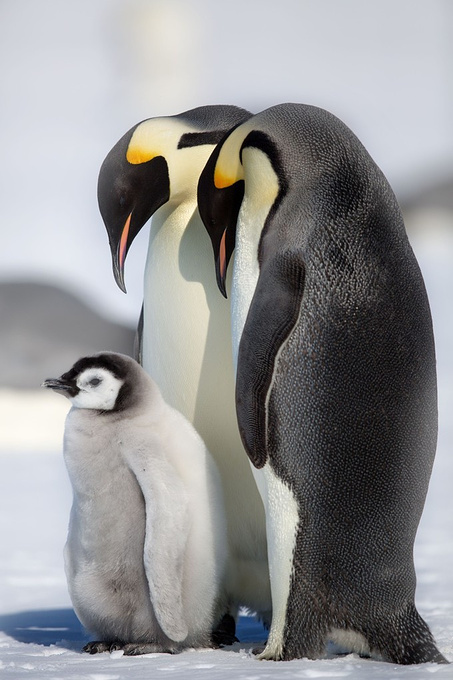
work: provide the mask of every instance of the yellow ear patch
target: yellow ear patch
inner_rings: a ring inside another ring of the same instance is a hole
[[[244,173],[239,154],[242,143],[247,135],[251,128],[249,120],[235,129],[225,141],[220,151],[216,164],[214,172],[214,181],[215,187],[219,189],[228,187],[240,180],[244,179]]]
[[[214,174],[214,184],[217,189],[229,187],[239,180],[244,178],[243,169],[239,157],[239,149],[231,144],[228,144],[229,139],[222,149],[216,163]]]
[[[235,177],[229,174],[224,173],[218,166],[217,163],[214,174],[214,183],[216,188],[219,189],[228,187],[235,183],[236,179]]]
[[[179,137],[181,128],[185,131],[183,126],[170,118],[156,118],[146,120],[139,124],[134,131],[130,140],[126,154],[126,158],[128,162],[135,165],[147,162],[158,156],[164,156],[176,146]]]
[[[126,158],[129,163],[134,164],[139,164],[147,162],[153,158],[158,154],[148,149],[141,148],[140,146],[134,145],[130,143],[126,154]]]

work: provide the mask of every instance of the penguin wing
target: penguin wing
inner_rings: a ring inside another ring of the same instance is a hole
[[[144,564],[149,586],[150,597],[157,620],[163,631],[170,639],[179,642],[184,640],[188,634],[188,628],[185,618],[182,591],[185,549],[189,528],[189,514],[187,510],[187,501],[184,486],[172,467],[162,458],[153,457],[151,467],[148,453],[130,457],[129,464],[136,477],[144,498],[146,510],[146,521],[144,551]]]
[[[239,345],[236,386],[236,400],[238,424],[243,443],[251,461],[256,468],[264,467],[268,457],[267,440],[267,429],[273,425],[268,420],[268,398],[272,389],[274,376],[278,366],[278,355],[299,318],[304,289],[305,267],[301,254],[288,250],[277,255],[262,265],[255,292],[248,313]]]

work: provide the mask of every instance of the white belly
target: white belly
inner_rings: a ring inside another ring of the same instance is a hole
[[[243,152],[243,163],[253,165],[253,172],[246,176],[246,189],[238,219],[237,227],[232,296],[232,328],[234,365],[236,371],[240,342],[250,307],[252,303],[260,273],[258,257],[259,247],[265,222],[279,189],[278,180],[267,156],[257,148],[246,148]],[[281,654],[290,586],[297,529],[299,521],[298,506],[293,493],[275,474],[268,463],[259,471],[251,466],[265,508],[269,566],[272,597],[272,622],[267,646],[259,658],[279,658]]]
[[[230,306],[228,300],[224,300],[217,288],[211,243],[193,203],[184,203],[174,210],[171,204],[162,207],[153,218],[145,277],[144,296],[143,365],[159,386],[166,401],[181,412],[194,424],[217,463],[222,480],[228,525],[229,540],[233,563],[228,575],[229,587],[244,600],[243,590],[249,605],[261,610],[270,608],[269,602],[264,511],[238,431],[235,408],[234,375],[231,342]],[[239,563],[256,574],[254,579],[241,580]]]
[[[286,620],[286,614],[293,568],[293,562],[299,518],[298,504],[291,490],[281,479],[277,477],[268,463],[261,469],[253,472],[264,503],[267,523],[267,537],[269,548],[269,566],[273,608],[272,623],[266,648],[259,658],[264,659],[277,659],[281,657],[283,636]]]

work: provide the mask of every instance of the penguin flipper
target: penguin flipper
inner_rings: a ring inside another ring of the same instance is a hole
[[[144,564],[149,586],[151,600],[157,620],[164,633],[173,641],[180,642],[186,638],[189,632],[184,613],[184,605],[182,592],[184,559],[187,538],[189,531],[189,516],[187,510],[186,494],[183,485],[170,465],[164,460],[153,460],[153,467],[149,467],[149,460],[139,458],[129,461],[143,494],[146,508],[146,523],[144,549]]]
[[[266,443],[267,437],[267,397],[271,388],[279,351],[285,342],[298,319],[304,290],[305,268],[301,253],[286,250],[265,264],[261,270],[254,296],[249,311],[239,345],[236,390],[236,404],[239,430],[245,447],[251,461],[257,469],[265,465],[268,455]]]

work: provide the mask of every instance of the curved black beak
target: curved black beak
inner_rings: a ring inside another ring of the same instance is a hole
[[[129,238],[130,224],[132,216],[132,210],[127,218],[122,230],[116,249],[112,249],[112,265],[115,281],[120,289],[125,293],[127,293],[124,277],[124,269],[125,261],[129,246]]]
[[[240,180],[225,188],[216,188],[214,181],[214,172],[221,145],[218,145],[214,150],[200,176],[197,195],[199,212],[212,243],[214,255],[217,284],[222,294],[226,299],[226,277],[228,265],[235,246],[236,226],[240,208],[244,194],[244,181]]]
[[[72,386],[65,381],[61,379],[46,379],[41,385],[41,387],[47,388],[59,391],[68,391]]]
[[[223,296],[227,299],[226,280],[228,265],[235,247],[235,238],[236,230],[235,225],[232,227],[226,227],[221,235],[220,240],[215,239],[210,233],[214,251],[216,278],[218,287]]]
[[[163,156],[157,156],[146,162],[135,165],[126,161],[126,153],[131,134],[130,130],[110,151],[101,167],[98,180],[98,205],[108,234],[112,260],[112,267],[115,280],[119,288],[126,294],[124,275],[126,257],[130,247],[138,233],[159,207],[168,201],[170,193],[170,186],[167,162]]]

